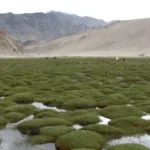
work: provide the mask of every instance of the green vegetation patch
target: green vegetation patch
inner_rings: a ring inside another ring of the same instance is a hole
[[[14,94],[19,93],[29,93],[33,90],[32,89],[26,86],[18,86],[16,87],[15,87],[11,90]]]
[[[80,130],[78,131],[74,131],[65,135],[62,136],[58,138],[58,139],[55,144],[56,144],[56,148],[61,149],[59,150],[64,150],[68,149],[66,150],[77,149],[84,148],[97,149],[97,150],[101,149],[104,145],[105,144],[104,140],[102,136],[96,133],[89,131]]]
[[[90,125],[86,126],[81,129],[86,130],[87,130],[95,132],[102,135],[108,140],[112,139],[119,138],[123,135],[123,131],[120,129],[116,128],[112,126],[106,125]]]
[[[131,117],[127,117],[113,120],[109,122],[109,124],[115,127],[119,128],[123,130],[125,134],[130,135],[141,133],[145,133],[148,126],[150,126],[150,121],[144,120],[139,117],[135,117],[129,116]]]
[[[136,107],[140,109],[145,112],[150,113],[150,104],[149,100],[145,100],[147,101],[141,101],[140,103],[136,104]]]
[[[150,113],[150,105],[149,101],[150,93],[150,58],[142,58],[138,59],[128,58],[116,60],[115,58],[99,58],[63,57],[64,58],[52,59],[35,58],[33,59],[0,59],[0,96],[5,96],[6,98],[0,101],[0,116],[3,118],[4,126],[8,118],[8,122],[13,122],[20,119],[24,116],[28,116],[32,114],[36,117],[33,120],[26,123],[22,123],[19,129],[28,133],[33,142],[38,141],[42,143],[48,142],[54,139],[47,138],[44,134],[40,133],[42,128],[54,126],[68,126],[68,128],[77,123],[83,125],[92,125],[92,127],[87,126],[86,131],[91,131],[95,133],[100,134],[107,139],[119,136],[123,133],[123,135],[149,132],[149,122],[140,118],[142,116],[142,112]],[[65,112],[58,112],[51,110],[40,110],[31,105],[32,102],[40,102],[47,106],[56,107],[68,110]],[[100,121],[98,117],[100,115],[113,119],[109,126],[93,125]],[[127,104],[131,104],[135,107],[128,107]],[[96,109],[97,106],[101,109]],[[10,117],[12,112],[12,119]],[[92,147],[92,148],[96,149],[98,148]]]
[[[45,112],[38,113],[35,117],[35,118],[39,118],[50,117],[55,117],[59,116],[51,111],[43,111]]]
[[[40,129],[40,134],[35,136],[30,136],[29,141],[33,144],[41,144],[45,143],[49,142],[47,143],[52,143],[53,141],[53,143],[61,136],[73,131],[74,130],[70,127],[66,126],[53,126],[49,127],[45,127]]]
[[[9,123],[15,123],[25,118],[26,117],[23,113],[11,112],[9,113],[7,113],[3,115],[3,119],[4,117],[7,121],[8,120]]]
[[[142,145],[138,144],[123,144],[121,145],[113,146],[106,149],[107,150],[148,150],[150,149]]]
[[[115,106],[110,106],[105,108],[101,111],[102,115],[103,115],[109,118],[114,119],[125,117],[132,116],[140,116],[140,118],[143,114],[143,112],[139,109],[135,107],[124,106],[118,105],[113,105]]]
[[[85,148],[82,148],[78,149],[72,149],[75,150],[94,150],[96,149]]]
[[[129,99],[125,96],[122,94],[114,93],[116,94],[111,94],[105,97],[105,99],[101,101],[99,101],[98,105],[97,103],[98,106],[103,108],[104,107],[110,106],[113,105],[121,105],[128,104],[130,100],[131,99]]]
[[[33,113],[35,116],[36,118],[36,116],[44,113],[48,113],[46,115],[50,114],[54,115],[52,114],[56,114],[57,116],[58,112],[54,110],[42,109],[34,109]],[[42,114],[41,117],[43,116],[44,117]],[[45,117],[46,117],[46,116],[45,115]],[[48,116],[47,115],[47,117],[48,117]]]
[[[36,96],[32,93],[28,92],[20,92],[22,93],[18,93],[10,96],[8,98],[13,101],[19,104],[25,104],[32,103],[34,101],[35,97]]]
[[[71,121],[75,124],[85,125],[94,124],[98,123],[100,121],[98,115],[94,114],[89,114],[91,113],[83,115],[82,115],[71,118]]]
[[[34,109],[36,109],[34,106],[27,104],[23,105],[13,105],[8,107],[4,109],[4,112],[7,113],[15,112],[22,113],[26,115],[31,115],[33,113]]]
[[[70,122],[60,118],[40,118],[38,119],[39,118],[28,121],[22,123],[17,126],[19,127],[17,127],[19,131],[25,134],[29,133],[31,130],[38,130],[43,127],[50,126],[60,126],[62,125],[67,126],[71,126],[72,124]]]
[[[66,102],[64,102],[63,107],[69,109],[73,110],[78,109],[92,108],[96,107],[96,101],[91,99],[87,99],[79,98],[77,99],[71,99]]]
[[[9,101],[5,99],[6,100],[1,100],[0,102],[0,106],[5,108],[12,105],[16,105],[16,103],[11,101]]]
[[[6,100],[0,100],[0,115],[2,115],[6,112],[4,111],[6,107],[8,107],[12,105],[17,105],[15,104],[17,103]]]

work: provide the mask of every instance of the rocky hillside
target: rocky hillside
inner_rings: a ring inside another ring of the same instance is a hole
[[[36,55],[55,56],[135,56],[150,56],[150,19],[148,18],[146,19],[140,19],[127,21],[123,21],[111,24],[101,28],[89,31],[71,36],[67,36],[56,40],[51,42],[51,41],[42,44],[38,44],[35,46],[31,46],[26,49],[28,53],[31,53]]]
[[[68,35],[91,29],[100,27],[105,25],[106,23],[105,21],[92,18],[88,17],[80,17],[76,15],[72,15],[64,13],[51,11],[53,12],[45,13],[38,13],[18,14],[14,14],[10,13],[0,14],[0,29],[4,30],[6,32],[14,38],[19,42],[24,43],[24,45],[27,45],[34,44],[38,41],[45,40],[50,40],[54,39],[59,38],[65,35]]]
[[[3,57],[8,56],[6,57],[16,56],[23,55],[23,51],[22,47],[17,44],[15,40],[11,39],[8,35],[4,34],[6,33],[0,30],[0,57]]]

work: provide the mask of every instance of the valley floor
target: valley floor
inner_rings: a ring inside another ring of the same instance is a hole
[[[150,119],[149,115],[150,111],[150,102],[149,98],[150,94],[150,58],[121,58],[117,60],[114,58],[107,58],[67,57],[61,58],[57,57],[53,58],[45,57],[46,58],[4,59],[0,59],[0,127],[1,131],[9,126],[10,123],[15,123],[31,115],[33,115],[31,119],[26,121],[22,121],[15,125],[17,130],[21,133],[28,136],[28,142],[34,145],[38,144],[55,143],[55,146],[60,150],[83,149],[81,150],[92,149],[99,150],[105,148],[107,150],[122,150],[129,149],[148,150],[150,147],[137,144],[128,144],[113,146],[112,147],[108,145],[109,141],[120,138],[125,136],[146,135],[150,134]],[[3,138],[0,134],[0,141],[3,142]]]

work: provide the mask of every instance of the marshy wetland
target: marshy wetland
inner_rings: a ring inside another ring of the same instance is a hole
[[[144,144],[150,142],[150,136],[149,138],[150,128],[150,59],[146,58],[128,58],[124,59],[106,58],[63,58],[13,59],[0,59],[0,150],[42,150],[55,149],[55,147],[60,150],[98,150],[102,149],[109,150],[148,150],[150,146],[149,144]]]

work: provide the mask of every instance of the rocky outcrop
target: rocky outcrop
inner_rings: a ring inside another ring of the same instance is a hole
[[[4,31],[0,30],[0,56],[12,56],[23,55],[23,48],[19,45],[18,45],[16,41],[9,37]]]

